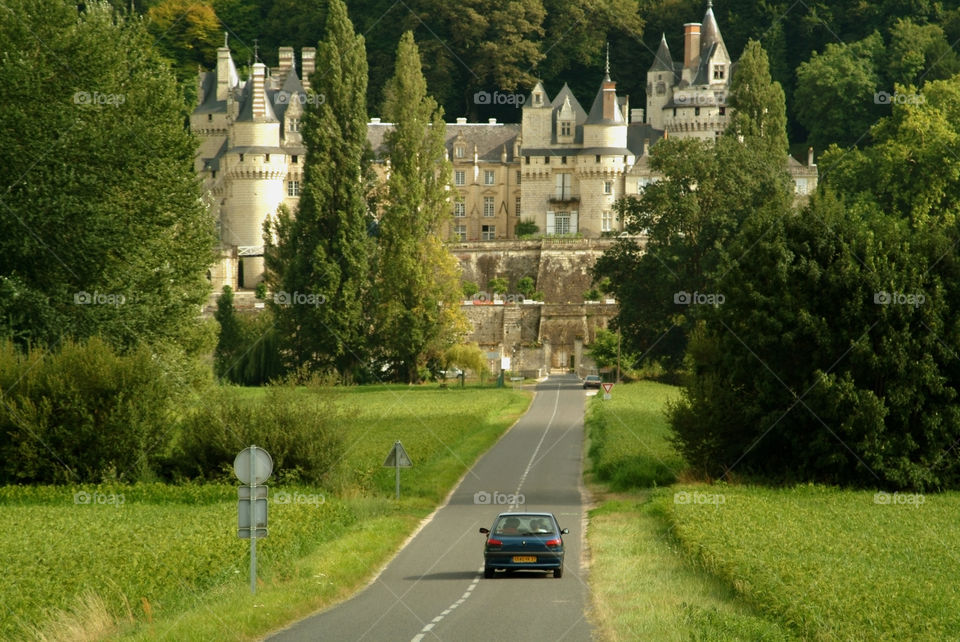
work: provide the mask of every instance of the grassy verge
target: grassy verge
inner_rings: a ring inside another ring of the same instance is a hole
[[[171,486],[144,484],[128,486],[0,488],[0,514],[15,536],[0,541],[7,579],[0,589],[0,638],[13,639],[252,639],[346,596],[364,584],[443,497],[472,462],[510,426],[529,404],[529,393],[491,389],[449,390],[382,386],[347,390],[336,399],[338,421],[348,445],[330,488],[293,487],[279,483],[270,485],[270,535],[258,545],[260,589],[254,599],[248,592],[248,541],[236,538],[236,491],[234,485]],[[394,440],[401,439],[415,466],[402,472],[402,501],[393,501],[394,475],[380,466]],[[256,404],[261,391],[235,390]]]

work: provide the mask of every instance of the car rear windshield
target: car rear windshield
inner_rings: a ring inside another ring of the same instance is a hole
[[[506,516],[499,519],[494,529],[494,533],[500,535],[549,535],[557,533],[552,518],[544,516],[516,515],[518,516]]]

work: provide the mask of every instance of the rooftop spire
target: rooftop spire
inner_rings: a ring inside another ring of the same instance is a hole
[[[609,41],[606,44],[606,52],[605,75],[605,80],[610,80],[610,73],[609,50]]]

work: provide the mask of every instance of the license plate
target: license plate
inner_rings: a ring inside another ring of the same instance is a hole
[[[537,560],[536,556],[513,556],[512,561],[515,563],[535,563]]]

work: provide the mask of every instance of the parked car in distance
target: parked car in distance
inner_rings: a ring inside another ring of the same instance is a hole
[[[599,375],[587,375],[583,382],[583,389],[592,388],[590,387],[599,389],[601,386],[602,380]]]
[[[484,546],[484,578],[493,578],[496,570],[529,570],[552,571],[555,578],[563,577],[564,546],[562,535],[569,533],[568,528],[561,529],[553,513],[500,513],[496,518],[491,528],[480,528],[479,532],[487,536]]]

